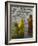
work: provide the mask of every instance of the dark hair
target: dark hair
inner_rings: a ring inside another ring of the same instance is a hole
[[[30,18],[32,18],[32,15],[30,15]]]

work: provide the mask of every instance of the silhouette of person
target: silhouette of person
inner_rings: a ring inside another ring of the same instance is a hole
[[[32,28],[33,29],[32,21],[33,23],[32,19],[32,15],[30,15],[28,21],[28,33],[31,37],[32,35],[32,30],[33,32]]]

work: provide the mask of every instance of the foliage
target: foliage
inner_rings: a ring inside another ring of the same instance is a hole
[[[13,23],[11,28],[11,36],[12,38],[21,38],[24,37],[24,21],[23,18],[21,19],[19,24],[16,22],[14,24]],[[13,25],[14,25],[14,26]]]

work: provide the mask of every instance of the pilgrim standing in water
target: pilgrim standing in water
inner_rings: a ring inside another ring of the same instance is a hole
[[[32,15],[30,15],[28,21],[28,34],[31,38],[32,36],[32,35],[33,29],[32,31],[33,28],[32,21],[33,23],[32,19]]]

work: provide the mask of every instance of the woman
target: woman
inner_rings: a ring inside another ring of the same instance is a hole
[[[32,31],[33,28],[32,21],[33,23],[32,19],[32,15],[31,14],[28,20],[28,32],[29,36],[32,36],[33,29]]]

